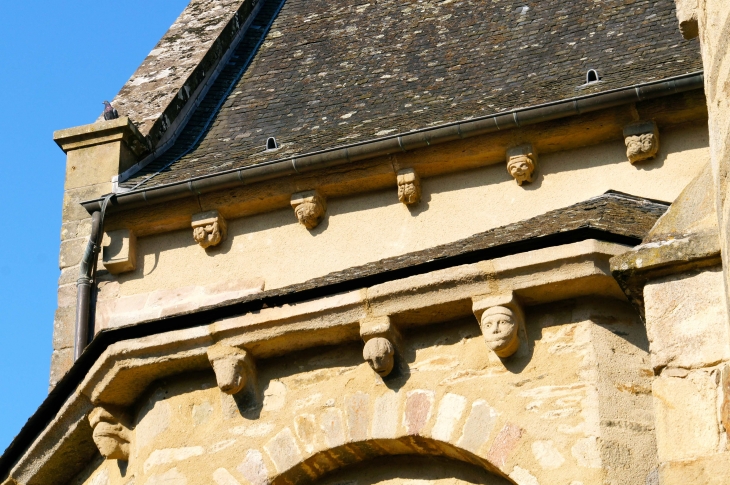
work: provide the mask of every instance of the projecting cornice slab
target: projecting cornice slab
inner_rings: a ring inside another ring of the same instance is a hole
[[[133,406],[150,384],[158,379],[188,372],[211,369],[210,353],[214,345],[243,349],[255,359],[264,359],[315,346],[339,344],[359,340],[362,320],[384,315],[401,328],[444,322],[471,316],[473,300],[512,292],[523,304],[532,305],[590,295],[623,300],[624,295],[610,274],[608,259],[628,250],[626,246],[592,240],[537,250],[436,271],[348,292],[225,319],[206,326],[173,331],[118,342],[107,348],[53,420],[40,434],[11,472],[11,476],[20,484],[36,483],[41,475],[44,483],[63,483],[56,479],[72,472],[94,456],[87,416],[94,409],[122,409]],[[69,465],[65,450],[75,450],[76,463]]]

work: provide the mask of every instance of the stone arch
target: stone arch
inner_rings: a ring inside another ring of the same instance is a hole
[[[259,447],[249,449],[243,465],[237,468],[253,485],[311,483],[336,470],[385,456],[413,455],[442,457],[474,465],[495,476],[512,482],[513,468],[532,477],[528,470],[514,466],[515,459],[525,446],[525,430],[502,416],[483,399],[472,400],[464,396],[448,393],[438,396],[434,390],[416,389],[404,392],[388,392],[373,396],[360,392],[344,396],[340,404],[318,409],[316,413],[302,413],[272,429]]]
[[[471,464],[494,476],[498,483],[515,483],[486,459],[450,443],[423,436],[402,436],[398,438],[365,440],[346,444],[317,452],[307,458],[300,461],[287,470],[270,478],[271,485],[288,485],[313,483],[333,472],[360,464],[376,460],[381,457],[404,456],[410,455],[436,457],[442,457],[453,461]]]

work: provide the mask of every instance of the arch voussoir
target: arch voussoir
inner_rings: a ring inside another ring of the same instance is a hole
[[[461,449],[450,443],[442,442],[429,437],[417,435],[404,435],[397,438],[385,439],[371,439],[353,443],[344,444],[335,448],[317,452],[293,466],[287,470],[269,478],[272,485],[287,485],[312,483],[325,475],[338,469],[362,463],[381,457],[399,455],[414,455],[443,457],[467,463],[480,467],[486,471],[502,478],[509,479],[504,473],[486,459],[478,456],[465,449]]]

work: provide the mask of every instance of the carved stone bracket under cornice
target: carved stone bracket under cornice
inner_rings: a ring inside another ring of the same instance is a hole
[[[201,247],[206,248],[220,244],[226,238],[227,232],[227,224],[225,219],[215,210],[192,215],[193,238]]]
[[[326,198],[316,190],[294,193],[291,198],[291,205],[300,223],[310,230],[316,228],[324,218],[326,211]]]
[[[507,170],[520,186],[526,182],[532,182],[532,178],[537,166],[537,155],[531,143],[528,143],[514,147],[508,149],[506,153]]]
[[[108,232],[105,236],[109,243],[103,247],[102,264],[106,270],[113,274],[119,274],[136,270],[136,249],[137,241],[134,232],[126,229],[122,229]]]
[[[112,459],[125,461],[129,459],[131,435],[126,415],[122,411],[109,407],[98,406],[90,413],[88,418],[93,431],[92,438],[102,456],[108,459]]]
[[[519,349],[521,342],[521,336],[524,331],[524,312],[513,292],[482,296],[472,298],[473,304],[472,309],[478,321],[487,345],[499,358],[506,358],[511,356]]]
[[[399,201],[407,205],[415,205],[421,200],[421,191],[420,178],[413,168],[409,168],[398,171],[397,173],[398,195]]]
[[[659,148],[659,135],[656,123],[652,121],[639,121],[625,126],[623,132],[627,149],[627,157],[632,164],[638,162],[654,158],[658,152]]]
[[[393,369],[396,350],[400,347],[401,337],[396,327],[393,325],[388,316],[380,316],[382,317],[369,318],[365,319],[360,322],[360,334],[365,344],[363,351],[363,357],[370,365],[372,369],[382,377],[389,375]]]
[[[534,305],[591,295],[625,301],[625,296],[608,270],[608,259],[626,251],[626,246],[590,240],[546,248],[490,260],[487,266],[484,262],[462,265],[395,280],[361,289],[279,307],[266,308],[206,325],[120,341],[109,346],[87,373],[75,392],[71,394],[59,412],[38,436],[25,454],[13,467],[11,477],[19,483],[44,483],[41,478],[65,466],[70,476],[80,471],[76,463],[70,465],[66,458],[70,449],[81,461],[93,459],[96,447],[90,444],[92,437],[88,416],[96,408],[106,409],[109,416],[100,411],[94,428],[102,421],[127,425],[115,409],[133,409],[153,382],[179,373],[207,370],[219,354],[207,352],[224,340],[235,356],[243,348],[257,360],[277,357],[293,351],[324,345],[337,345],[358,338],[386,338],[398,353],[396,326],[403,322],[415,327],[466,318],[472,315],[472,299],[481,299],[486,287],[495,294],[518,293],[523,305]],[[124,451],[125,427],[119,429],[119,450],[109,441],[114,454]],[[224,360],[229,354],[224,350],[220,354]],[[494,304],[509,306],[503,301]],[[523,277],[528,270],[531,278]]]
[[[245,350],[219,343],[208,348],[206,353],[215,373],[218,386],[224,393],[232,395],[236,394],[242,390],[255,379],[255,368],[253,360],[250,353]]]

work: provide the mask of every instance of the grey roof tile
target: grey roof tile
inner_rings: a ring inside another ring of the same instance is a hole
[[[173,183],[230,169],[439,124],[636,84],[702,70],[698,41],[683,41],[676,25],[673,0],[533,0],[518,2],[499,0],[337,0],[264,0],[264,5],[236,52],[188,123],[175,145],[121,186],[128,188]],[[588,68],[598,69],[603,82],[582,88]],[[282,148],[272,152],[264,152],[266,138],[274,135]]]

